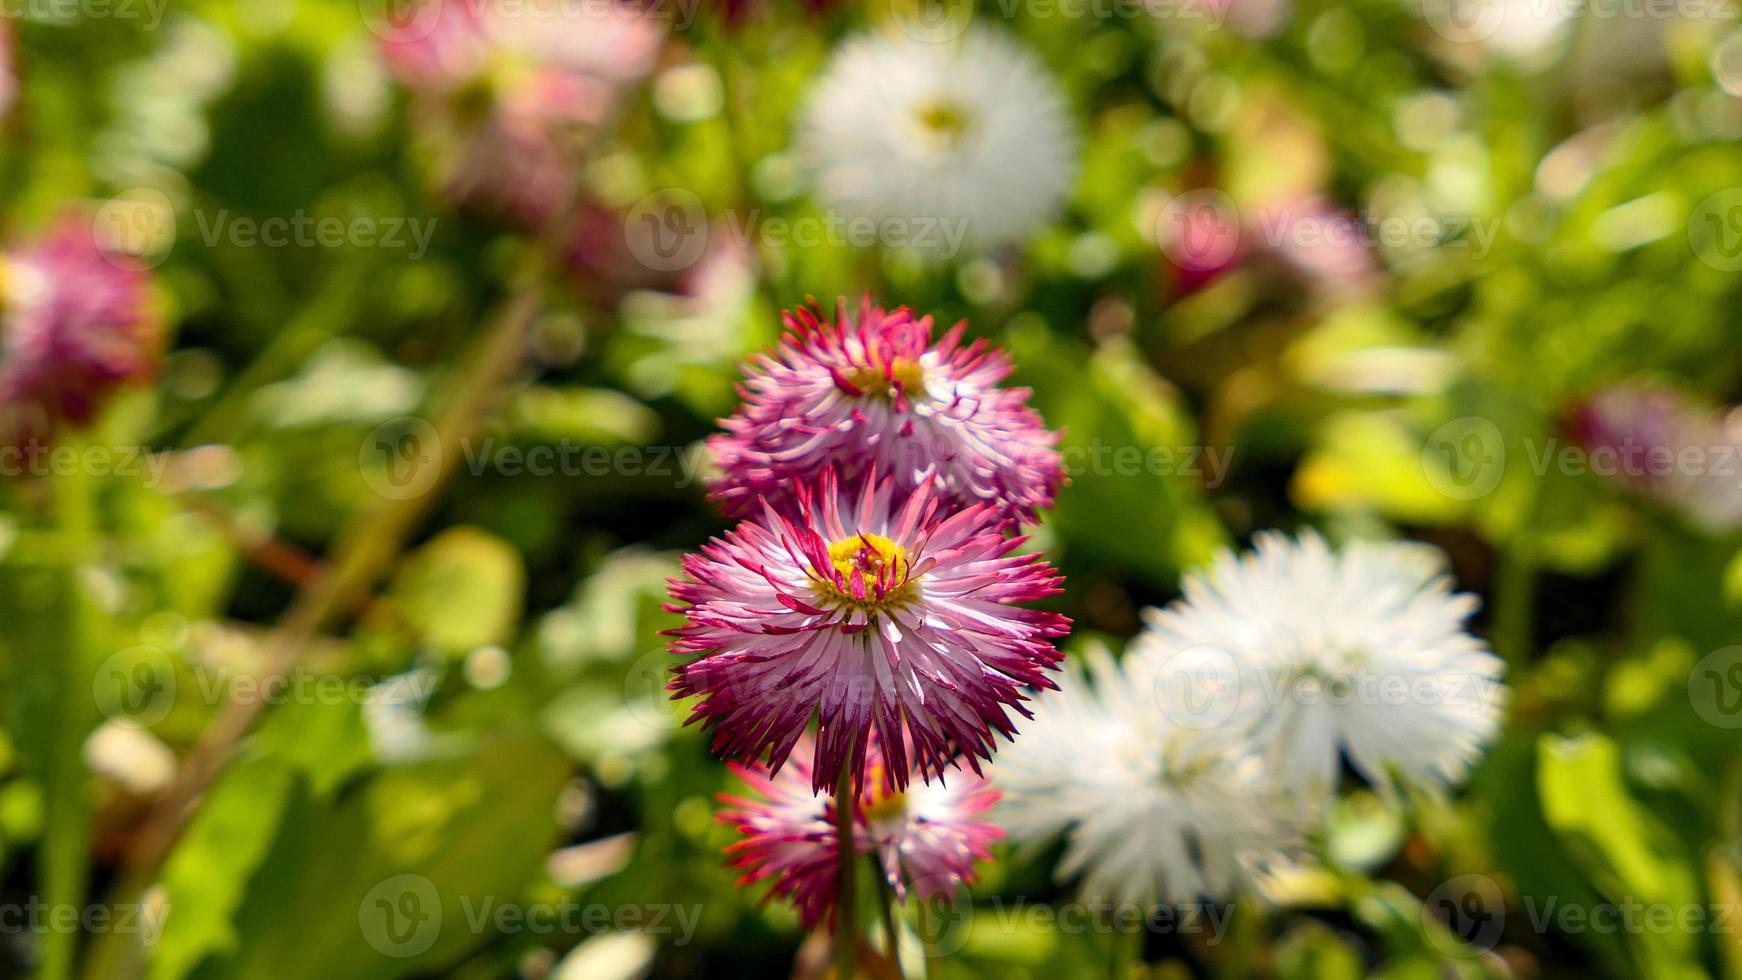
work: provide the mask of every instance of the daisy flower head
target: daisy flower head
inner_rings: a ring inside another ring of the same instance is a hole
[[[1046,673],[1063,658],[1051,642],[1068,630],[1067,618],[1017,605],[1059,592],[1061,579],[1038,555],[1015,553],[1025,539],[1008,534],[1008,521],[987,503],[951,511],[927,483],[901,496],[894,481],[871,474],[861,482],[848,482],[830,469],[800,488],[792,514],[771,507],[684,559],[684,578],[671,581],[672,611],[684,614],[685,624],[671,631],[673,652],[692,659],[675,669],[674,697],[700,696],[690,719],[712,728],[717,752],[747,761],[765,758],[778,770],[815,716],[819,729],[812,788],[834,788],[845,771],[862,792],[872,728],[885,748],[881,778],[892,791],[905,788],[914,769],[930,780],[961,757],[978,771],[978,758],[991,758],[995,733],[1012,734],[1011,710],[1025,713],[1023,687],[1051,685]]]
[[[965,240],[983,248],[1019,242],[1057,212],[1076,179],[1078,141],[1064,97],[1042,61],[1009,34],[973,27],[955,39],[930,41],[894,32],[870,34],[843,43],[831,59],[801,113],[797,147],[822,203],[847,218],[901,223],[904,243],[949,259]]]
[[[728,848],[729,863],[745,872],[741,884],[771,880],[770,897],[783,897],[796,905],[807,930],[831,919],[837,895],[840,851],[834,797],[813,793],[811,767],[816,745],[808,736],[801,739],[789,764],[774,773],[759,765],[730,764],[752,795],[720,797],[727,806],[717,818],[740,831],[741,839]],[[999,794],[978,774],[956,772],[945,782],[910,784],[906,790],[892,790],[879,779],[870,781],[866,795],[856,801],[853,817],[854,853],[871,856],[900,902],[912,894],[926,901],[972,883],[975,862],[990,859],[990,845],[1003,835],[985,816],[996,803]],[[875,734],[868,748],[867,763],[875,769],[885,764]]]
[[[389,71],[414,94],[413,110],[422,136],[438,161],[446,193],[457,202],[535,227],[550,219],[565,198],[586,144],[614,114],[629,87],[651,71],[664,37],[662,27],[627,4],[565,2],[557,0],[425,0],[399,29],[382,29],[381,50]]]
[[[787,332],[776,349],[751,360],[740,412],[722,421],[725,432],[709,440],[722,472],[712,487],[714,496],[730,514],[754,511],[764,499],[779,505],[792,499],[793,487],[833,467],[849,482],[874,469],[891,477],[903,493],[930,481],[937,495],[960,507],[987,502],[1013,517],[1026,518],[1051,503],[1065,476],[1055,434],[1028,404],[1029,389],[999,387],[1013,368],[1006,354],[981,340],[963,344],[964,321],[934,341],[931,316],[915,319],[910,309],[883,310],[866,299],[855,316],[841,300],[834,321],[815,308],[785,315]]]
[[[151,305],[148,273],[128,256],[99,242],[89,218],[71,213],[60,219],[41,239],[11,249],[0,258],[0,399],[5,415],[0,436],[17,443],[45,436],[58,424],[87,425],[118,386],[150,376],[154,366],[159,330]]]
[[[1081,877],[1083,893],[1092,899],[1128,903],[1182,903],[1233,896],[1270,862],[1296,847],[1300,831],[1272,791],[1259,760],[1206,729],[1177,723],[1155,699],[1155,663],[1139,656],[1117,661],[1098,645],[1067,667],[1058,690],[1038,696],[1022,737],[1002,752],[992,770],[993,781],[1003,794],[997,818],[1013,839],[1037,844],[1063,836],[1067,844],[1058,871],[1061,877]]]
[[[1253,743],[1270,771],[1304,803],[1335,790],[1341,758],[1381,789],[1400,783],[1431,790],[1456,784],[1498,727],[1504,696],[1501,662],[1464,625],[1477,608],[1475,596],[1453,592],[1438,549],[1416,543],[1354,542],[1336,551],[1313,532],[1293,539],[1275,532],[1259,536],[1253,551],[1240,557],[1225,551],[1208,570],[1186,578],[1181,599],[1163,610],[1149,610],[1147,629],[1136,645],[1140,657],[1161,666],[1164,693],[1220,661],[1212,681],[1235,695],[1224,718],[1202,718],[1198,727],[1236,729]],[[1175,696],[1160,698],[1168,713],[1192,722]],[[1187,689],[1186,698],[1218,692]],[[1195,671],[1178,670],[1185,659]]]

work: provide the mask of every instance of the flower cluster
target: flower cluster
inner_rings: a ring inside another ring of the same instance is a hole
[[[69,212],[40,239],[15,246],[0,256],[0,440],[15,446],[48,438],[62,425],[87,425],[118,386],[148,376],[154,367],[159,328],[151,308],[147,273],[127,256],[100,243],[87,216]]]
[[[1000,757],[994,776],[1006,795],[1005,824],[1017,839],[1070,838],[1062,873],[1081,873],[1095,895],[1133,901],[1227,898],[1263,869],[1290,861],[1309,822],[1336,793],[1343,763],[1390,795],[1401,787],[1433,793],[1455,784],[1496,731],[1504,699],[1500,662],[1464,625],[1477,606],[1474,597],[1452,592],[1435,551],[1418,544],[1355,542],[1337,552],[1314,533],[1295,539],[1272,533],[1260,536],[1252,554],[1223,554],[1208,571],[1188,577],[1181,601],[1147,614],[1148,626],[1117,665],[1105,653],[1091,657],[1088,677],[1071,671],[1058,694],[1038,698],[1027,736]]]
[[[459,203],[537,229],[553,218],[566,198],[580,161],[578,153],[616,112],[628,88],[651,71],[664,38],[662,26],[630,5],[561,3],[556,0],[425,0],[398,28],[385,30],[380,49],[391,74],[413,92],[420,130],[431,148],[447,194]]]
[[[1022,552],[1019,524],[1050,502],[1064,475],[1054,442],[1022,390],[998,387],[1011,369],[1003,354],[979,342],[963,344],[964,324],[933,341],[931,318],[877,308],[867,300],[853,318],[842,303],[834,322],[812,308],[791,315],[777,353],[753,361],[742,408],[713,443],[722,467],[712,493],[742,523],[687,558],[670,594],[686,622],[671,631],[673,651],[683,657],[671,687],[677,697],[697,697],[691,718],[713,729],[715,750],[746,763],[740,773],[765,786],[762,799],[729,815],[748,835],[736,858],[751,880],[769,878],[815,922],[833,899],[833,806],[851,804],[864,827],[853,846],[874,847],[899,894],[911,880],[920,891],[964,881],[995,831],[978,819],[993,799],[978,774],[1026,710],[1027,688],[1046,688],[1063,655],[1052,644],[1069,629],[1065,617],[1021,605],[1059,592],[1060,578],[1039,554]]]

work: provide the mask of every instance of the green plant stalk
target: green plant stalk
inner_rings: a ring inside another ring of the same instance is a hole
[[[839,870],[834,947],[837,980],[851,980],[856,974],[857,933],[856,912],[856,870],[858,862],[854,838],[854,798],[851,767],[843,767],[834,795]]]
[[[1128,980],[1141,960],[1144,941],[1144,930],[1138,929],[1128,933],[1114,931],[1112,943],[1113,947],[1109,974],[1112,980]]]
[[[1526,542],[1514,542],[1505,546],[1502,551],[1495,596],[1493,640],[1496,653],[1505,661],[1509,674],[1515,675],[1530,660],[1536,569]]]
[[[59,565],[58,593],[62,600],[63,648],[27,651],[27,655],[38,657],[52,670],[51,701],[55,707],[45,783],[46,800],[40,886],[42,901],[49,910],[85,908],[92,820],[89,779],[83,758],[83,742],[95,723],[96,705],[92,698],[93,644],[97,611],[81,582],[81,568],[94,557],[96,544],[95,477],[77,471],[53,477],[55,517],[66,548],[66,560]],[[74,974],[79,931],[52,928],[43,933],[38,976],[46,980],[64,980]]]
[[[886,947],[891,967],[897,980],[901,980],[903,976],[900,960],[900,940],[894,912],[895,897],[885,874],[877,866],[873,857],[871,876],[876,885],[881,918],[885,934]]]

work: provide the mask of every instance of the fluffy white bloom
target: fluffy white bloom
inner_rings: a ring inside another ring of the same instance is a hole
[[[847,218],[902,222],[902,243],[949,258],[965,238],[983,247],[1019,241],[1056,212],[1075,179],[1078,142],[1065,101],[1041,60],[1014,39],[989,29],[976,28],[949,42],[920,41],[900,34],[862,36],[844,43],[826,68],[803,113],[797,144],[823,203]]]
[[[1182,725],[1160,706],[1155,663],[1132,657],[1117,663],[1103,647],[1072,657],[1058,690],[1036,696],[1033,717],[992,766],[993,781],[1005,793],[997,817],[1014,840],[1038,842],[1063,834],[1069,842],[1059,869],[1060,876],[1082,875],[1084,892],[1090,899],[1143,903],[1159,900],[1174,903],[1229,897],[1266,865],[1295,847],[1299,831],[1268,787],[1258,759],[1231,746],[1213,730]]]
[[[1497,728],[1505,691],[1499,680],[1503,663],[1464,628],[1478,601],[1468,594],[1453,593],[1438,549],[1414,543],[1354,542],[1335,552],[1315,533],[1293,540],[1277,532],[1259,536],[1254,552],[1238,557],[1226,552],[1206,571],[1187,578],[1182,600],[1148,615],[1149,628],[1137,644],[1138,655],[1158,665],[1173,716],[1200,727],[1236,731],[1250,739],[1276,780],[1307,798],[1335,790],[1341,754],[1368,780],[1386,789],[1397,779],[1430,790],[1456,783]]]

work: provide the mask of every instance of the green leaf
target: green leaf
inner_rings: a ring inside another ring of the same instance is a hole
[[[525,571],[518,553],[503,541],[477,528],[461,526],[447,529],[406,559],[390,590],[395,606],[430,644],[450,654],[462,654],[484,645],[506,643],[512,636],[524,603]]]
[[[1624,784],[1620,748],[1608,736],[1592,733],[1573,738],[1546,735],[1538,742],[1538,784],[1546,819],[1593,886],[1611,902],[1684,909],[1700,902],[1700,888],[1689,858],[1674,845],[1675,836],[1633,798]],[[1625,931],[1629,945],[1644,975],[1670,978],[1703,976],[1698,961],[1698,934],[1676,929],[1637,928]]]

